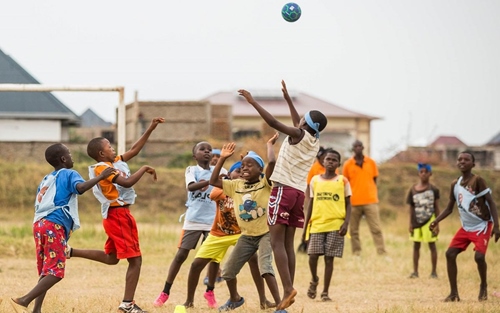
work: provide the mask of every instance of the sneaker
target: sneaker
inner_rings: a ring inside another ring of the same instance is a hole
[[[214,292],[211,290],[204,293],[204,298],[206,299],[207,303],[210,308],[217,308],[217,303],[216,301]]]
[[[169,295],[163,292],[161,292],[158,297],[157,297],[153,303],[153,304],[155,307],[159,307],[163,306],[164,303],[169,299]]]
[[[132,303],[126,303],[122,302],[118,308],[118,312],[119,311],[127,313],[147,313],[147,311],[142,310],[140,307],[135,304],[135,301],[130,302]]]
[[[69,244],[67,244],[65,249],[65,253],[66,259],[70,259],[71,257],[72,248],[71,247]]]
[[[433,272],[432,274],[431,272],[430,278],[437,279],[438,277],[437,273]]]

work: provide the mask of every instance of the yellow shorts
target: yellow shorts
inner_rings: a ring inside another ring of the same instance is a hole
[[[195,258],[209,259],[213,262],[220,263],[223,259],[229,247],[235,245],[241,235],[241,234],[232,235],[228,235],[219,237],[209,234],[197,252]]]
[[[414,228],[413,232],[414,233],[410,235],[410,240],[414,241],[415,242],[420,242],[427,243],[436,242],[438,238],[438,236],[434,236],[429,228],[430,224],[436,219],[436,216],[433,214],[429,221],[425,224],[419,228]]]

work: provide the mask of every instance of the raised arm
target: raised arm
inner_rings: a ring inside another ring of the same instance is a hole
[[[287,126],[279,121],[271,114],[266,110],[258,103],[254,99],[251,94],[252,93],[242,89],[238,91],[240,95],[244,97],[247,101],[250,104],[256,109],[259,114],[270,127],[288,135],[294,138],[298,138],[302,135],[302,131],[300,128]]]
[[[152,121],[149,127],[148,128],[140,138],[133,144],[131,148],[122,155],[123,161],[127,161],[131,159],[137,155],[142,149],[145,144],[149,138],[154,129],[156,128],[159,123],[164,123],[165,119],[161,117],[157,117],[152,120]]]
[[[213,186],[220,188],[222,188],[222,180],[219,174],[221,169],[222,169],[223,165],[227,158],[229,158],[234,152],[236,144],[233,142],[222,146],[220,157],[211,175],[209,183]]]
[[[279,137],[279,133],[277,132],[268,140],[267,145],[267,154],[268,164],[266,168],[265,173],[266,178],[271,185],[271,183],[270,178],[274,170],[274,169],[276,162],[276,158],[274,149],[274,145]]]
[[[282,90],[284,98],[288,104],[292,120],[294,126],[298,128],[300,123],[300,116],[296,110],[294,106],[291,98],[288,93],[287,86],[286,88],[286,84],[283,79],[281,82],[282,86]]]

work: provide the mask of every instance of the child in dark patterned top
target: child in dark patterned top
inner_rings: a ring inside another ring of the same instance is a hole
[[[437,278],[436,268],[437,260],[437,252],[435,243],[438,239],[437,235],[440,229],[437,226],[431,233],[429,226],[439,214],[438,201],[440,197],[439,190],[436,186],[430,184],[430,178],[432,175],[432,168],[430,164],[420,163],[417,166],[420,182],[412,186],[409,191],[407,197],[406,202],[409,206],[409,224],[410,240],[414,241],[413,250],[413,272],[409,278],[418,278],[418,267],[421,243],[428,243],[431,254],[432,271],[430,277]]]

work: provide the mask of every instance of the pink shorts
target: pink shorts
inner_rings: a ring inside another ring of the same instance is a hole
[[[103,224],[105,231],[108,236],[104,249],[106,254],[116,254],[118,259],[126,259],[141,256],[141,250],[140,252],[137,226],[134,217],[132,216],[128,207],[115,207],[117,208],[110,207],[107,218],[103,220]]]
[[[277,186],[272,188],[268,206],[268,225],[272,226],[277,224],[281,224],[294,227],[303,228],[304,222],[304,217],[303,206],[305,197],[303,192],[292,187],[284,186]]]
[[[487,230],[485,233],[484,231],[478,234],[478,232],[470,232],[466,231],[461,227],[457,232],[450,243],[449,248],[457,248],[463,251],[467,249],[467,248],[470,243],[474,243],[474,251],[480,252],[484,255],[486,254],[487,248],[491,234],[492,228],[492,223],[488,222]]]
[[[64,228],[60,225],[44,219],[41,219],[33,224],[33,231],[36,250],[37,268],[39,276],[51,275],[60,278],[64,278],[66,257],[65,254],[65,250],[67,245]]]

